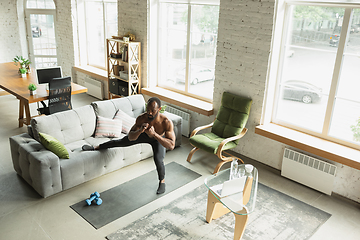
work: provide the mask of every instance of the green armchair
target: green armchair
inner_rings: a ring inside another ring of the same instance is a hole
[[[192,133],[189,140],[190,144],[194,147],[188,155],[187,161],[190,162],[193,155],[197,150],[201,149],[218,156],[221,160],[214,170],[214,174],[218,172],[223,164],[230,161],[235,157],[230,154],[225,152],[225,151],[236,147],[240,138],[244,136],[247,131],[245,127],[249,116],[252,100],[247,98],[238,96],[224,91],[221,102],[221,106],[213,123],[196,128]],[[211,133],[197,134],[199,131],[211,127]],[[223,154],[229,155],[225,157]]]

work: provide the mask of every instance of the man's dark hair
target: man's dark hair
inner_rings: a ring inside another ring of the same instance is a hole
[[[158,106],[159,109],[161,106],[161,100],[159,98],[155,97],[151,97],[148,101],[147,103],[149,106],[152,102],[156,102]]]

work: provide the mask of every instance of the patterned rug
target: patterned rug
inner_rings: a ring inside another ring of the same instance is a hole
[[[154,211],[146,216],[107,236],[108,240],[139,240],[206,240],[224,240],[233,239],[235,220],[233,213],[229,213],[213,221],[209,225],[206,221],[207,191],[206,186],[201,186],[191,192],[167,205]],[[331,217],[330,214],[264,185],[259,184],[255,211],[250,216],[242,240],[267,240],[271,239],[282,240],[300,240],[307,239],[315,233],[317,229]]]

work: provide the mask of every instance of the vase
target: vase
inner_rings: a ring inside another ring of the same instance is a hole
[[[26,78],[26,73],[22,74],[21,73],[22,78]]]
[[[30,91],[30,95],[35,95],[36,94],[36,90],[32,91]]]

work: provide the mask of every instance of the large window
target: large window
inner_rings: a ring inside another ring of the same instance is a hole
[[[172,90],[212,102],[215,71],[216,48],[218,27],[219,9],[218,5],[183,3],[173,3],[161,2],[159,6],[159,19],[158,26],[159,30],[158,61],[158,86]]]
[[[356,148],[360,148],[360,81],[358,71],[360,64],[360,12],[358,8],[329,4],[325,5],[319,4],[315,6],[289,4],[286,8],[280,60],[278,69],[275,106],[272,116],[273,122]]]
[[[81,55],[81,61],[82,65],[88,65],[105,69],[106,67],[106,38],[110,38],[118,35],[117,0],[81,0],[78,2],[79,20],[79,39]]]
[[[29,38],[29,44],[30,58],[32,63],[35,68],[49,67],[58,65],[57,64],[56,37],[55,36],[55,26],[54,22],[55,16],[55,5],[53,0],[27,0],[25,9],[27,22],[27,31]]]

